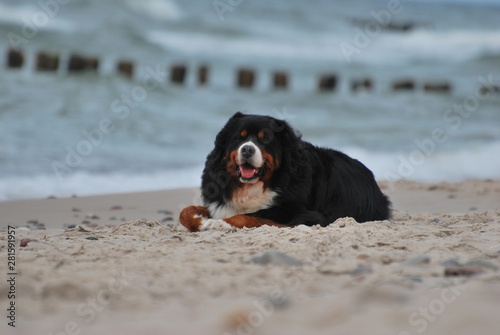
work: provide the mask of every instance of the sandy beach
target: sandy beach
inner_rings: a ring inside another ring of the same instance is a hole
[[[268,334],[494,334],[500,327],[500,180],[472,180],[458,183],[381,182],[381,189],[390,196],[394,211],[393,220],[360,224],[349,218],[340,219],[325,228],[300,226],[293,228],[266,227],[238,230],[212,230],[192,234],[178,224],[177,215],[184,206],[200,203],[198,189],[182,189],[126,194],[1,202],[0,268],[3,276],[0,297],[3,314],[0,330],[2,334]],[[9,247],[8,226],[14,226],[15,262],[15,269],[9,269],[8,259]],[[6,310],[15,305],[14,314]],[[14,320],[15,328],[8,325]]]

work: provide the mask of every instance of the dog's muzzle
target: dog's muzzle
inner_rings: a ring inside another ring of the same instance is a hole
[[[258,178],[262,175],[264,167],[263,168],[264,163],[262,153],[260,149],[253,143],[254,142],[249,141],[244,143],[238,148],[237,163],[239,167],[238,173],[239,171],[240,181],[243,183],[253,183],[257,182]]]

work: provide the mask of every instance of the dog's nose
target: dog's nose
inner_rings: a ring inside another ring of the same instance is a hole
[[[246,145],[241,148],[241,154],[244,158],[248,158],[254,155],[255,153],[255,147],[250,145]]]

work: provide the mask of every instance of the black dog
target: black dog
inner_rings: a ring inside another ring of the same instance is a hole
[[[202,195],[204,206],[191,206],[184,209],[180,216],[180,222],[191,231],[198,231],[212,226],[216,218],[236,227],[257,227],[265,224],[277,226],[316,225],[325,226],[342,217],[352,217],[359,222],[388,219],[390,215],[390,201],[380,190],[371,171],[360,162],[336,150],[317,147],[303,140],[286,122],[272,117],[235,113],[216,137],[214,150],[208,155],[202,178]]]

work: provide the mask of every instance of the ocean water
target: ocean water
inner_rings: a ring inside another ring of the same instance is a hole
[[[95,194],[198,186],[205,158],[212,147],[215,136],[228,118],[237,111],[275,116],[287,120],[311,143],[338,149],[362,161],[382,180],[456,181],[474,178],[500,178],[500,94],[481,91],[482,86],[500,86],[500,1],[312,1],[290,0],[285,1],[125,0],[0,1],[0,200]],[[72,53],[97,57],[100,62],[98,73],[68,73],[65,63]],[[39,72],[33,65],[39,51],[60,55],[61,64],[56,72]],[[242,67],[255,69],[256,86],[247,90],[236,88],[235,72]],[[25,56],[25,65],[20,69],[6,68],[7,50],[16,46]],[[317,92],[318,75],[335,74],[338,84],[333,92]],[[169,68],[174,64],[186,64],[187,73],[184,85],[171,84]],[[131,81],[116,73],[115,66],[119,60],[133,61],[136,70]],[[289,76],[289,88],[277,91],[271,84],[271,73],[284,70]],[[204,86],[197,85],[197,69],[203,65],[209,68],[209,82]],[[392,83],[406,80],[413,82],[416,88],[408,91],[393,91]],[[451,89],[446,93],[426,92],[423,86],[447,83]],[[352,83],[367,79],[373,84],[370,90],[352,91]]]

